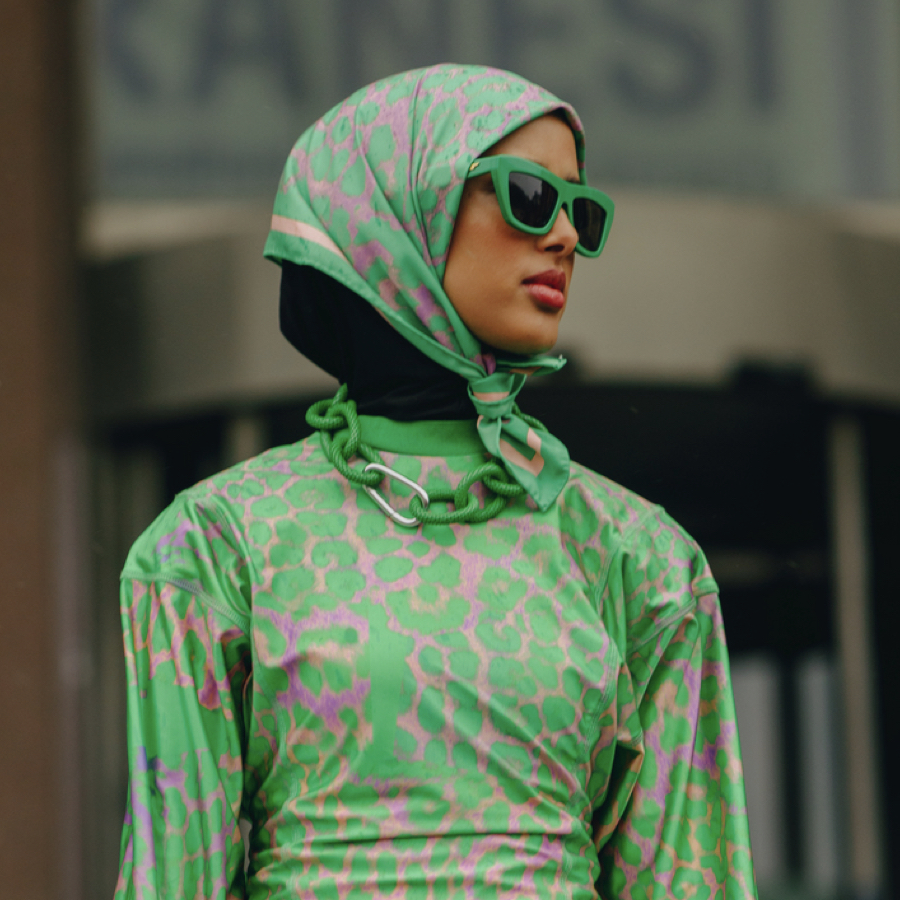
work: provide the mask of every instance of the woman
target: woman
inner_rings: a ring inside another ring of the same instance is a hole
[[[583,129],[572,107],[512,74],[476,67],[439,66],[396,76],[362,89],[310,128],[293,148],[279,189],[266,255],[282,264],[281,329],[296,346],[344,384],[336,398],[310,409],[319,434],[294,446],[276,448],[182,493],[135,545],[123,570],[131,774],[119,889],[122,897],[674,897],[755,897],[736,726],[716,587],[700,549],[660,508],[570,461],[564,446],[513,402],[527,375],[559,368],[563,360],[540,355],[553,347],[577,253],[599,254],[613,213],[607,197],[585,186]],[[238,820],[251,821],[247,874]]]

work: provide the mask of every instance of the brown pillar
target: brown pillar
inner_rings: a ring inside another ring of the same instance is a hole
[[[77,831],[71,824],[77,780],[66,770],[66,758],[78,759],[66,711],[59,622],[66,573],[59,563],[61,541],[58,523],[72,517],[72,507],[59,501],[67,486],[65,455],[79,445],[75,225],[77,202],[74,126],[73,4],[65,0],[0,0],[0,663],[3,675],[0,711],[0,896],[21,899],[80,896],[77,849],[72,853]]]

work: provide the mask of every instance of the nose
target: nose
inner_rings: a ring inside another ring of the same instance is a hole
[[[574,252],[578,239],[578,234],[571,222],[565,203],[561,208],[554,224],[548,232],[540,238],[539,245],[543,250],[562,253],[564,255],[568,255]]]

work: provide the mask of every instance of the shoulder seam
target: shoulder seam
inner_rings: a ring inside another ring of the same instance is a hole
[[[713,575],[706,575],[696,578],[692,583],[693,593],[698,597],[710,594],[719,594],[719,587]]]
[[[658,504],[650,504],[638,517],[636,521],[622,531],[621,536],[621,540],[623,544],[627,538],[645,524],[645,520],[653,516],[659,516],[660,513],[665,513],[665,509]]]
[[[249,634],[251,623],[251,619],[224,606],[212,595],[205,591],[199,583],[169,576],[156,572],[148,573],[123,570],[119,579],[145,583],[154,582],[162,582],[183,590],[195,596],[217,612],[242,629],[245,634]]]
[[[662,620],[651,634],[642,639],[640,643],[633,647],[629,653],[629,660],[647,644],[654,640],[665,630],[675,623],[685,618],[696,610],[697,604],[697,600],[692,591],[691,602],[686,608],[681,610]]]
[[[628,655],[629,660],[647,644],[657,638],[662,632],[673,624],[688,616],[696,610],[698,603],[697,597],[694,591],[694,583],[693,580],[690,584],[691,592],[691,601],[686,608],[679,610],[662,620],[651,634],[643,638],[636,646],[632,647]],[[644,524],[645,519],[665,512],[664,508],[658,504],[653,504],[641,514],[637,521],[623,533],[622,540],[623,545],[626,538],[634,531]]]
[[[610,549],[605,564],[597,573],[596,577],[590,581],[594,603],[597,609],[601,607],[603,593],[608,582],[609,573],[615,561],[623,552],[626,540],[643,522],[645,516],[650,512],[662,508],[654,506],[651,510],[646,510],[638,517],[637,521],[617,532],[614,545]],[[584,469],[591,474],[598,474]]]
[[[222,508],[222,504],[227,502],[221,492],[217,490],[210,495],[208,503],[203,504],[203,509],[218,525],[223,532],[228,532],[246,567],[250,571],[251,579],[254,573],[254,561],[251,553],[245,551],[245,539],[241,530],[233,528],[230,519]]]

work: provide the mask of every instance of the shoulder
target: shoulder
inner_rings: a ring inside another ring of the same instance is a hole
[[[308,510],[329,510],[343,505],[343,488],[314,438],[296,444],[277,447],[223,471],[180,493],[133,544],[121,574],[126,579],[192,583],[213,595],[227,590],[249,597],[251,586],[264,563],[261,552],[271,532],[271,521],[294,518]]]
[[[662,629],[692,613],[699,597],[718,591],[703,552],[693,537],[660,506],[584,466],[573,463],[569,483],[560,498],[560,522],[573,553],[595,573],[606,615],[627,629],[627,644],[633,649],[650,639]]]
[[[601,539],[614,544],[621,540],[623,536],[636,528],[648,516],[661,512],[662,508],[610,479],[579,464],[572,462],[570,470],[570,477],[560,497],[561,510],[574,538],[584,540]]]

